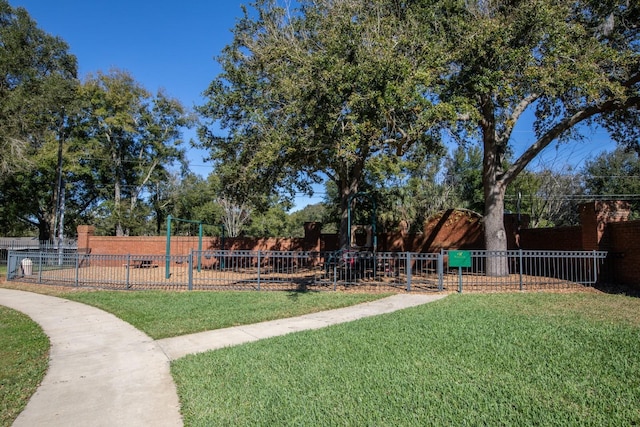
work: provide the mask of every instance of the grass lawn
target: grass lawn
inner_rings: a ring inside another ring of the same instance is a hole
[[[112,291],[61,293],[65,298],[95,306],[112,313],[136,327],[155,339],[177,336],[192,333],[295,316],[315,312],[348,306],[381,298],[389,295],[377,294],[314,292],[181,292],[144,291],[134,292]]]
[[[22,410],[44,376],[47,368],[49,342],[47,337],[38,325],[23,314],[0,305],[0,427],[10,426]]]
[[[528,294],[452,295],[443,300],[403,311],[318,330],[299,333],[184,358],[172,363],[172,372],[177,383],[186,426],[261,425],[419,426],[432,425],[536,425],[615,426],[640,425],[640,298],[587,293],[567,294]]]
[[[432,304],[318,330],[298,333],[188,357],[172,363],[186,426],[238,425],[391,425],[396,426],[449,425],[640,425],[640,305],[640,298],[591,293],[559,294],[515,293],[511,294],[453,295]],[[171,336],[335,308],[381,297],[377,295],[333,293],[236,292],[154,292],[71,291],[48,287],[43,292],[98,306],[120,317],[157,339]],[[48,342],[41,330],[23,315],[0,306],[0,377],[1,425],[10,425],[45,373]]]

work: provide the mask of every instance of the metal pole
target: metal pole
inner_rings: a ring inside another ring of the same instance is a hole
[[[190,255],[188,259],[188,290],[191,291],[193,290],[193,250],[191,250]]]
[[[225,246],[225,228],[224,223],[220,223],[221,233],[221,255],[220,260],[221,264],[220,265],[221,269],[225,269],[225,258],[224,254]]]
[[[127,254],[126,263],[126,277],[125,284],[127,289],[131,288],[130,287],[130,271],[131,259],[131,255],[129,254]]]
[[[439,291],[443,291],[444,273],[444,251],[445,250],[441,249],[438,259],[437,265],[438,283]]]
[[[201,221],[199,224],[199,233],[198,254],[198,266],[197,268],[198,272],[201,272],[201,267],[202,247],[203,229],[203,225]]]
[[[347,210],[348,208],[348,242],[347,249],[351,249],[351,241],[352,237],[351,232],[351,206],[353,198],[358,194],[356,192],[356,195],[349,196]]]
[[[170,278],[170,248],[171,228],[171,224],[172,216],[168,214],[167,219],[166,249],[165,272],[165,278],[168,279]]]
[[[523,272],[522,274],[523,266],[523,260],[522,249],[519,249],[519,279],[520,291],[524,290],[523,289]]]
[[[411,261],[411,253],[407,251],[406,256],[406,267],[405,265],[407,280],[407,292],[411,291],[412,274]]]
[[[261,252],[259,249],[257,256],[257,283],[258,289],[256,290],[260,291],[260,284],[261,264]]]
[[[596,252],[594,249],[592,253],[593,255],[593,259],[594,277],[593,282],[594,286],[597,282],[598,278],[597,261],[597,257]]]

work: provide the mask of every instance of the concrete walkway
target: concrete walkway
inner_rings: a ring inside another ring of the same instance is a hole
[[[59,298],[33,293],[0,288],[0,304],[25,313],[42,327],[51,342],[49,368],[42,383],[13,426],[182,426],[176,389],[170,374],[170,361],[192,353],[197,353],[307,329],[316,329],[361,318],[390,312],[440,299],[446,295],[425,295],[403,294],[364,304],[291,318],[194,334],[155,341],[129,324],[104,311],[82,304]]]
[[[156,341],[170,359],[174,360],[187,355],[245,343],[304,330],[317,329],[331,325],[352,321],[362,318],[383,314],[431,302],[446,297],[444,294],[423,295],[417,294],[399,294],[387,298],[343,308],[325,311],[289,318],[270,321],[254,324],[209,331],[176,337],[163,339]]]

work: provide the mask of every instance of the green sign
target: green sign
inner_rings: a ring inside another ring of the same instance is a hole
[[[449,251],[449,267],[471,267],[471,251],[459,250],[455,250],[453,251]]]

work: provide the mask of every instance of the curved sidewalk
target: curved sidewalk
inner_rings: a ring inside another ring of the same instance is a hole
[[[170,361],[186,355],[308,329],[314,329],[398,310],[430,302],[447,295],[402,294],[359,305],[296,317],[194,334],[155,341],[129,324],[102,310],[60,298],[27,292],[0,288],[0,304],[25,313],[41,326],[50,339],[49,368],[42,383],[13,425],[19,426],[178,426],[182,425],[176,388],[170,373]]]
[[[55,426],[182,426],[182,420],[179,410],[179,402],[175,385],[170,374],[169,361],[162,351],[152,339],[129,324],[106,312],[86,305],[59,298],[15,290],[0,289],[0,304],[24,313],[40,325],[50,340],[49,368],[41,384],[13,425],[14,427]]]

